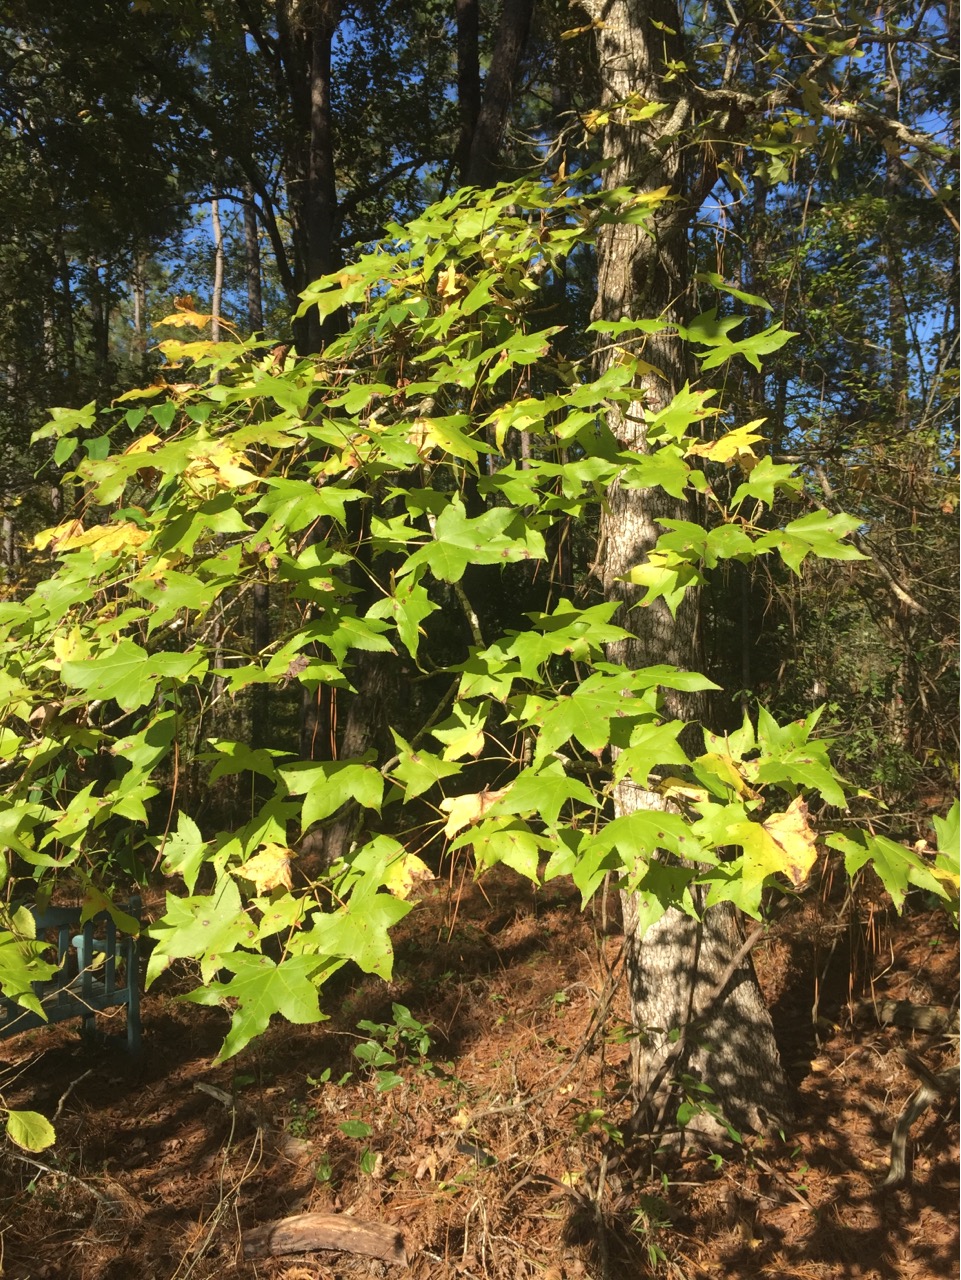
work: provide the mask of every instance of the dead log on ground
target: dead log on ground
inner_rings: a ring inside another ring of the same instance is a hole
[[[399,1230],[384,1224],[367,1222],[338,1214],[306,1213],[285,1218],[245,1232],[243,1239],[244,1258],[306,1252],[316,1250],[335,1250],[365,1255],[406,1267],[407,1259],[403,1237]]]

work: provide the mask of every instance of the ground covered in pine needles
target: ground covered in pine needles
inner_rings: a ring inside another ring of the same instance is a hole
[[[56,1122],[57,1145],[35,1158],[7,1144],[0,1167],[1,1275],[19,1280],[333,1280],[340,1277],[488,1280],[610,1280],[639,1277],[943,1278],[958,1275],[958,1098],[921,1114],[907,1142],[910,1180],[900,1189],[883,1189],[892,1131],[918,1080],[903,1058],[906,1049],[935,1073],[957,1060],[957,1035],[880,1025],[873,1012],[887,1000],[957,1007],[958,937],[931,903],[913,901],[899,918],[868,884],[847,896],[826,870],[804,904],[782,919],[755,954],[797,1100],[797,1124],[783,1139],[748,1138],[741,1146],[660,1154],[618,1145],[616,1128],[625,1120],[626,1013],[618,977],[620,943],[614,896],[582,913],[575,892],[556,882],[538,891],[501,868],[478,882],[437,883],[399,929],[393,983],[341,974],[325,992],[326,1023],[298,1028],[279,1022],[235,1061],[213,1065],[229,1015],[176,1000],[190,986],[186,974],[166,973],[145,998],[143,1058],[132,1064],[120,1048],[86,1049],[69,1023],[0,1043],[6,1104],[39,1110]],[[303,1213],[346,1215],[402,1235],[405,1262],[329,1250],[244,1258],[258,1226]]]

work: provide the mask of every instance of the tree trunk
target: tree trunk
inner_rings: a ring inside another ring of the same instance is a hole
[[[71,396],[75,394],[76,371],[77,367],[72,288],[70,268],[64,243],[64,229],[60,227],[57,236],[57,258],[61,297],[61,326],[65,358],[66,380],[65,390],[66,396],[65,403],[69,403]]]
[[[139,250],[135,257],[131,282],[133,301],[133,321],[130,353],[132,362],[136,364],[141,378],[146,378],[147,368],[147,336],[146,332],[147,314],[147,285],[146,278],[147,256],[145,252]]]
[[[260,244],[254,193],[249,183],[244,184],[243,210],[245,255],[245,274],[247,298],[247,313],[248,327],[251,334],[262,333],[264,326],[262,290],[262,272]]]
[[[263,333],[264,325],[262,294],[262,265],[254,193],[249,184],[245,184],[243,203],[248,328],[251,334]],[[253,653],[257,655],[264,655],[270,643],[270,589],[267,581],[258,581],[253,585],[251,632]],[[269,718],[270,706],[269,689],[266,684],[254,684],[252,691],[251,745],[255,750],[269,744]],[[264,788],[265,781],[260,774],[253,779],[255,793]]]
[[[457,0],[458,60],[458,87],[461,122],[458,157],[462,181],[484,186],[496,181],[496,164],[517,73],[529,30],[534,0],[505,0],[483,96],[479,96],[477,0]],[[331,0],[315,5],[311,35],[309,196],[306,214],[309,280],[340,265],[334,234],[337,213],[330,106],[331,43],[341,7]],[[301,754],[306,760],[330,751],[346,759],[360,756],[373,745],[390,749],[386,715],[397,693],[382,655],[361,653],[352,676],[357,693],[337,696],[334,713],[344,708],[341,732],[324,690],[305,694],[301,710]],[[321,833],[311,833],[308,843],[313,853],[319,850],[326,865],[347,852],[357,833],[360,815],[356,806],[348,806]],[[318,351],[343,321],[335,314],[321,327],[315,324],[297,344],[300,352]],[[362,592],[369,591],[368,572],[360,572],[354,585]],[[361,530],[352,531],[351,541],[361,542]]]
[[[734,969],[711,1013],[690,1023],[731,963],[741,943],[739,921],[728,903],[705,910],[699,923],[672,909],[641,938],[636,898],[624,894],[623,907],[628,981],[635,1022],[632,1069],[639,1124],[652,1108],[673,1110],[662,1086],[657,1100],[648,1094],[673,1046],[671,1033],[687,1028],[684,1058],[671,1066],[669,1080],[688,1073],[711,1088],[709,1098],[735,1126],[765,1129],[788,1116],[787,1091],[770,1020],[748,957]],[[640,191],[667,186],[682,199],[662,206],[647,228],[618,224],[603,228],[598,238],[598,290],[594,318],[618,319],[623,316],[677,318],[688,282],[688,232],[696,209],[685,177],[681,135],[694,113],[679,78],[664,84],[659,76],[664,59],[683,61],[680,14],[672,0],[588,0],[582,5],[596,22],[604,100],[608,105],[636,94],[649,101],[667,101],[670,109],[646,122],[608,125],[603,141],[608,189],[626,184]],[[674,619],[662,599],[645,608],[635,608],[642,591],[621,579],[647,556],[657,539],[659,515],[692,519],[692,512],[659,490],[629,490],[612,485],[601,527],[600,570],[606,594],[623,604],[616,619],[633,634],[610,647],[610,657],[633,668],[666,662],[684,669],[699,669],[696,599],[690,593]],[[624,449],[647,451],[645,412],[659,412],[685,381],[683,349],[675,337],[655,335],[643,355],[662,375],[647,375],[637,401],[608,415],[610,428]],[[617,788],[614,799],[617,815],[666,806],[662,797],[626,781]],[[690,719],[704,714],[693,699],[667,696],[669,713]],[[718,1126],[705,1115],[688,1126],[713,1136]]]
[[[220,342],[222,300],[224,276],[224,245],[219,196],[215,195],[211,201],[211,219],[214,249],[214,268],[212,288],[211,314],[211,341]]]
[[[331,65],[333,40],[341,16],[341,0],[318,0],[307,7],[294,0],[280,0],[277,6],[277,48],[280,61],[279,74],[288,87],[290,107],[296,122],[296,143],[286,170],[294,253],[293,287],[298,294],[311,282],[342,264],[337,237],[338,214],[331,107]],[[344,318],[337,313],[322,322],[314,309],[293,323],[298,354],[317,354],[342,327]]]
[[[457,80],[458,108],[460,125],[456,159],[457,172],[461,185],[468,185],[470,178],[470,157],[481,101],[478,40],[479,31],[478,0],[456,0],[457,54]]]
[[[457,155],[468,162],[461,165],[461,181],[474,187],[493,187],[499,176],[499,157],[512,98],[534,11],[534,0],[504,0],[484,89],[484,97],[477,111],[474,65],[462,59],[461,41],[471,29],[466,15],[462,25],[462,9],[471,8],[461,0],[458,4],[458,93],[467,90],[467,100],[461,100],[461,138]],[[466,146],[465,128],[473,114],[470,148]],[[475,13],[473,60],[476,59],[477,30]]]

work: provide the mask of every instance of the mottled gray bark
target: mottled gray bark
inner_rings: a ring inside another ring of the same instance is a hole
[[[770,1021],[748,956],[734,968],[707,1017],[692,1020],[729,969],[742,941],[739,921],[729,903],[703,911],[700,923],[672,909],[641,938],[635,897],[624,894],[623,905],[628,981],[635,1023],[632,1067],[639,1126],[672,1109],[662,1083],[653,1099],[649,1094],[673,1048],[672,1034],[686,1028],[685,1053],[668,1071],[667,1081],[687,1072],[711,1087],[714,1101],[735,1126],[763,1129],[788,1117],[787,1090]],[[615,121],[605,129],[603,151],[611,162],[604,176],[608,189],[625,185],[644,192],[667,186],[679,200],[662,205],[647,228],[619,224],[602,229],[598,239],[598,289],[595,318],[680,318],[688,275],[688,232],[695,209],[684,169],[683,136],[694,112],[681,80],[662,82],[664,59],[683,60],[680,16],[672,0],[583,0],[582,7],[598,22],[597,39],[605,102],[611,104],[639,93],[645,100],[666,102],[669,109],[647,121],[625,125]],[[610,657],[634,668],[667,662],[684,669],[699,669],[696,599],[691,594],[673,618],[663,600],[637,609],[641,590],[621,580],[655,546],[659,515],[692,519],[689,508],[657,490],[630,490],[612,485],[602,523],[598,568],[607,596],[622,601],[618,619],[632,636],[610,647]],[[644,359],[660,372],[644,376],[635,403],[609,413],[610,430],[626,449],[647,452],[645,414],[661,410],[685,381],[684,350],[675,337],[655,335],[644,349]],[[661,796],[626,781],[615,790],[616,813],[666,807]],[[668,696],[669,713],[688,719],[703,717],[704,707],[689,697]],[[707,1118],[695,1127],[712,1134],[717,1128]],[[601,368],[611,354],[600,353]]]

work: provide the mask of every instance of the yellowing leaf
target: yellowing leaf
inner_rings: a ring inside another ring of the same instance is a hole
[[[204,328],[213,316],[199,313],[193,310],[184,310],[166,317],[157,322],[160,325],[174,327],[185,327]]]
[[[170,339],[156,344],[166,359],[172,363],[178,363],[184,360],[197,358],[218,353],[222,348],[222,344],[211,340],[187,342]]]
[[[777,845],[783,855],[781,868],[789,877],[795,886],[800,886],[807,877],[816,859],[816,836],[808,821],[808,809],[803,797],[798,796],[790,804],[786,811],[774,814],[761,826]]]
[[[729,467],[737,461],[744,471],[749,472],[758,460],[752,449],[753,444],[765,438],[753,429],[765,423],[766,419],[758,419],[725,435],[714,441],[699,442],[688,448],[688,455],[702,456],[712,461],[720,462]]]
[[[666,185],[652,190],[634,193],[631,200],[631,207],[648,204],[657,205],[668,199],[671,194],[671,188]],[[648,106],[655,107],[658,111],[663,109],[662,104],[648,104]]]
[[[150,533],[129,522],[117,524],[99,525],[86,529],[80,520],[75,519],[42,531],[34,537],[34,546],[41,551],[49,546],[53,551],[66,551],[89,546],[96,557],[126,550],[132,550],[144,543],[150,537]]]
[[[397,859],[388,866],[384,881],[385,887],[396,897],[407,899],[414,890],[435,878],[429,867],[416,855],[408,853]]]
[[[452,260],[446,270],[440,273],[438,285],[438,292],[441,296],[448,297],[456,295],[458,290],[455,265]]]
[[[588,33],[595,29],[601,29],[605,27],[606,23],[600,20],[595,19],[592,23],[563,31],[560,36],[561,39],[567,41]]]
[[[160,438],[155,432],[148,432],[131,443],[124,452],[126,454],[136,454],[145,452],[162,443]]]
[[[462,829],[480,820],[492,806],[506,795],[509,788],[492,791],[486,788],[478,793],[471,793],[455,797],[449,797],[441,802],[440,808],[449,815],[443,832],[448,839]]]
[[[747,195],[748,189],[740,175],[730,162],[723,161],[718,164],[717,168],[727,176],[733,188],[742,195]]]
[[[455,706],[451,718],[431,730],[432,735],[445,745],[441,758],[446,762],[456,761],[468,756],[476,758],[484,748],[485,740],[483,727],[485,717],[483,711]]]
[[[66,538],[83,532],[84,526],[80,520],[74,519],[56,526],[45,529],[36,534],[33,540],[34,549],[43,550],[49,546],[52,550],[56,550]]]
[[[128,522],[98,526],[80,532],[72,533],[59,540],[57,550],[70,550],[82,547],[89,547],[93,552],[95,558],[129,550],[134,550],[148,540],[150,532]]]
[[[264,846],[263,850],[249,859],[242,865],[233,869],[236,874],[253,883],[260,895],[282,886],[290,889],[292,885],[290,868],[291,850],[277,844],[269,843]]]
[[[79,628],[73,627],[69,632],[54,634],[52,642],[55,657],[58,663],[69,661],[82,661],[90,657],[90,648],[88,642],[81,634]]]
[[[193,459],[184,472],[185,479],[199,487],[204,487],[212,481],[221,488],[232,489],[256,482],[259,477],[239,464],[241,460],[246,461],[245,455],[229,448],[224,442],[205,442],[203,447],[195,452]]]
[[[660,794],[668,798],[681,799],[693,802],[708,801],[709,793],[705,788],[692,785],[677,777],[671,776],[662,780],[656,789]]]
[[[709,752],[697,758],[696,764],[734,789],[738,795],[752,797],[756,794],[747,783],[731,757],[725,753]]]
[[[114,398],[113,404],[134,400],[149,398],[168,391],[168,384],[161,378],[148,387],[134,388],[125,392]]]
[[[49,1121],[40,1113],[24,1110],[11,1110],[7,1112],[6,1133],[15,1144],[28,1151],[39,1152],[52,1145],[56,1138],[55,1130]]]

